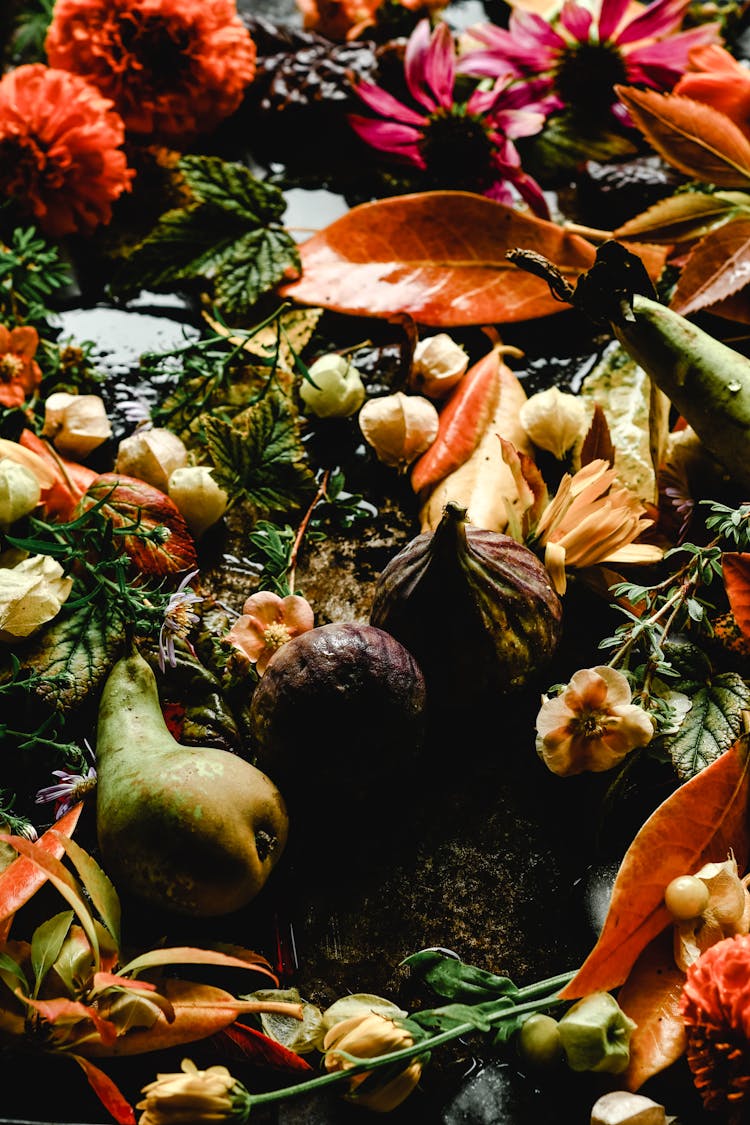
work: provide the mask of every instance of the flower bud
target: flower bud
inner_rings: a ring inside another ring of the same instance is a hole
[[[406,1012],[391,1001],[373,994],[354,993],[346,995],[338,999],[323,1011],[323,1024],[326,1031],[330,1030],[335,1024],[340,1023],[355,1016],[376,1013],[391,1019],[407,1016]]]
[[[519,1031],[518,1046],[523,1061],[536,1068],[543,1069],[553,1065],[561,1060],[563,1054],[558,1023],[553,1017],[542,1013],[533,1013],[523,1023]]]
[[[520,421],[531,441],[539,448],[552,453],[558,460],[562,460],[584,435],[588,418],[588,411],[584,402],[577,395],[561,392],[556,386],[528,397],[522,405],[519,413]]]
[[[0,461],[0,530],[6,530],[14,523],[38,506],[41,496],[41,486],[33,472],[20,463],[5,458]]]
[[[31,636],[45,624],[55,618],[69,595],[73,585],[73,578],[65,577],[62,566],[50,556],[36,555],[22,560],[12,567],[0,568],[0,641],[12,642]]]
[[[365,439],[374,450],[379,461],[404,473],[411,463],[435,441],[438,432],[439,418],[436,408],[426,397],[397,393],[390,395],[371,399],[363,405],[358,417],[359,426]]]
[[[320,418],[347,417],[355,413],[365,400],[366,392],[358,371],[346,358],[335,353],[330,353],[319,358],[312,364],[308,372],[311,379],[304,379],[300,386],[300,396],[307,410]]]
[[[236,1080],[225,1066],[213,1066],[200,1071],[190,1059],[182,1061],[182,1073],[160,1073],[156,1079],[141,1090],[146,1097],[137,1104],[137,1109],[145,1111],[139,1119],[139,1125],[196,1125],[201,1121],[226,1122],[246,1120],[249,1109],[249,1096],[244,1086]]]
[[[166,429],[153,427],[136,430],[131,436],[120,441],[114,471],[142,480],[163,492],[168,493],[170,476],[177,469],[187,466],[188,454],[185,445],[177,435]]]
[[[187,466],[176,469],[171,473],[168,483],[168,494],[175,503],[188,524],[189,529],[195,538],[199,538],[207,529],[217,523],[225,513],[228,503],[228,494],[213,480],[211,467],[203,466]]]
[[[413,1045],[414,1040],[409,1032],[389,1018],[376,1013],[362,1013],[334,1025],[327,1033],[324,1040],[325,1066],[328,1071],[347,1070],[354,1064],[341,1056],[340,1051],[359,1058],[374,1058]],[[418,1058],[406,1062],[403,1071],[378,1085],[374,1072],[362,1072],[351,1077],[347,1098],[377,1112],[389,1112],[404,1101],[417,1085],[421,1075],[422,1063]],[[367,1078],[367,1092],[358,1092],[361,1085]],[[392,1069],[388,1066],[387,1073],[392,1075]]]
[[[58,452],[67,457],[81,460],[112,436],[112,431],[103,400],[100,396],[88,394],[80,395],[57,392],[48,397],[45,403],[45,418],[42,434],[50,439]]]
[[[430,398],[439,400],[445,398],[466,372],[470,358],[465,350],[446,333],[439,333],[419,341],[415,348],[409,382],[413,390]]]
[[[667,1119],[664,1107],[651,1099],[642,1095],[625,1091],[612,1091],[600,1097],[593,1106],[589,1125],[664,1125]]]
[[[590,1071],[617,1074],[623,1072],[628,1066],[630,1054],[629,1049],[630,1039],[636,1025],[620,1008],[615,999],[607,992],[597,991],[576,1002],[563,1016],[557,1025],[568,1065],[575,1071]]]

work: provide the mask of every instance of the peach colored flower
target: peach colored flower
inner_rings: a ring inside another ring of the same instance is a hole
[[[124,127],[110,100],[102,96],[95,87],[76,74],[31,63],[9,71],[0,81],[0,196],[10,196],[22,208],[31,213],[44,232],[54,238],[76,232],[88,234],[98,225],[110,222],[113,201],[129,188],[133,174],[120,147],[124,140]]]
[[[20,407],[39,385],[42,377],[40,369],[34,358],[39,342],[37,330],[31,326],[17,326],[11,330],[0,324],[0,404],[8,408]]]
[[[705,44],[691,50],[688,55],[689,71],[679,79],[673,90],[673,94],[683,96],[708,105],[728,117],[750,138],[750,68],[742,64],[723,47],[717,44]]]
[[[86,78],[115,103],[129,131],[182,147],[197,135],[208,132],[240,106],[245,90],[255,77],[256,47],[238,14],[233,0],[57,0],[45,44],[49,62]]]
[[[373,1058],[412,1046],[414,1041],[410,1032],[391,1019],[377,1012],[365,1012],[333,1025],[324,1038],[325,1066],[328,1071],[348,1070],[353,1064],[339,1052],[364,1059]],[[394,1075],[390,1068],[383,1073],[389,1078],[378,1083],[369,1071],[352,1076],[347,1097],[357,1104],[377,1112],[390,1112],[405,1100],[417,1086],[422,1072],[422,1061],[418,1058],[406,1062],[403,1068]],[[368,1084],[366,1090],[361,1088],[366,1078]]]
[[[537,738],[536,751],[551,771],[561,776],[571,776],[585,771],[600,772],[615,767],[631,750],[649,743],[654,733],[654,726],[647,713],[640,707],[631,703],[631,690],[627,678],[620,672],[606,665],[577,671],[563,691],[555,697],[544,696],[536,722]]]
[[[292,594],[283,598],[270,591],[260,591],[250,596],[244,604],[242,614],[227,634],[226,640],[242,653],[250,662],[255,664],[258,674],[262,675],[276,651],[291,638],[314,628],[314,613],[308,602],[301,596]]]
[[[545,548],[544,560],[558,594],[566,593],[566,567],[582,568],[604,562],[635,563],[654,563],[662,559],[663,551],[655,545],[634,543],[638,536],[654,523],[645,517],[645,510],[639,498],[624,487],[615,486],[616,471],[604,460],[598,459],[589,463],[572,476],[567,473],[562,479],[556,494],[543,511],[533,532],[534,541]]]

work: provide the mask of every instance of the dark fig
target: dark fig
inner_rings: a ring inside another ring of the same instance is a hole
[[[370,796],[379,779],[398,784],[399,773],[410,768],[423,745],[426,731],[426,693],[424,677],[413,655],[389,633],[365,623],[341,622],[323,625],[293,637],[274,654],[254,691],[249,711],[256,765],[279,786],[292,808],[311,804],[319,795],[329,808],[332,802]]]
[[[424,531],[409,542],[384,568],[377,580],[370,617],[371,624],[392,634],[414,654],[425,676],[430,700],[441,707],[458,706],[521,689],[549,662],[559,643],[562,627],[562,603],[541,560],[527,547],[509,536],[466,523],[466,510],[449,501],[436,531]]]

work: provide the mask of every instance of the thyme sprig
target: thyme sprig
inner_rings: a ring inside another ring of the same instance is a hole
[[[628,619],[612,635],[603,639],[598,646],[604,650],[615,650],[608,664],[627,672],[635,680],[636,696],[641,705],[650,709],[660,728],[671,719],[670,709],[652,691],[655,677],[675,679],[678,675],[666,650],[667,642],[678,633],[690,632],[704,638],[713,636],[712,613],[717,608],[705,594],[722,576],[722,553],[726,546],[746,550],[750,547],[750,503],[734,509],[710,500],[701,500],[711,510],[705,521],[706,529],[715,533],[705,546],[684,543],[666,552],[663,560],[683,558],[683,562],[665,578],[649,586],[628,582],[616,583],[609,589],[615,600],[614,609]]]

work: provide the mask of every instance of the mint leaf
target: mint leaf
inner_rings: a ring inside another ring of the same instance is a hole
[[[241,317],[249,308],[248,293],[255,294],[254,300],[271,289],[281,280],[289,266],[299,267],[296,251],[291,249],[293,242],[285,230],[265,228],[234,239],[215,279],[214,300],[229,317]]]
[[[683,781],[688,780],[714,761],[734,743],[743,731],[742,711],[750,706],[750,689],[739,673],[727,672],[713,677],[711,681],[698,686],[681,684],[680,688],[692,700],[692,706],[676,734],[664,738],[664,747],[673,763],[679,778]]]
[[[201,202],[209,203],[225,211],[236,213],[258,225],[278,222],[283,215],[286,205],[283,195],[279,189],[254,178],[243,164],[225,162],[219,157],[193,155],[181,157],[178,168],[194,198]]]

